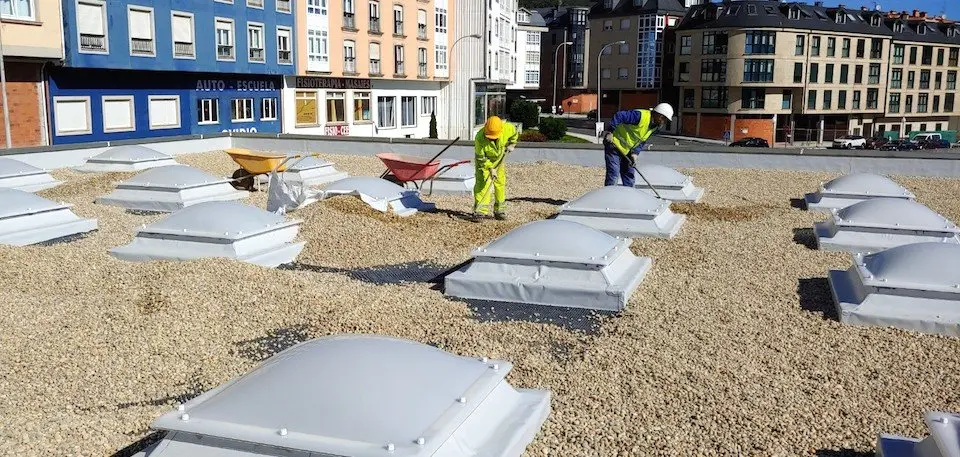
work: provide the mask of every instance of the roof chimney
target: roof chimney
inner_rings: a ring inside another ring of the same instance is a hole
[[[822,7],[823,5],[823,1],[818,0],[814,2],[814,6],[818,7]]]
[[[912,13],[912,17],[919,17],[920,10],[914,9]]]
[[[923,18],[927,18],[927,12],[923,11],[921,11],[919,15],[919,17]]]

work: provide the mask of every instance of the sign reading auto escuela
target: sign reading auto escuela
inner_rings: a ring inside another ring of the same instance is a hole
[[[196,91],[222,91],[226,90],[247,91],[276,91],[277,87],[273,80],[233,80],[213,79],[197,80],[196,87]]]
[[[367,90],[371,89],[371,79],[341,78],[331,78],[319,77],[301,76],[296,78],[296,88],[301,89],[356,89]]]

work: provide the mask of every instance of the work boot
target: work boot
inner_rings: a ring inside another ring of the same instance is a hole
[[[498,211],[494,213],[494,216],[496,220],[503,221],[507,219],[505,212],[499,211]]]

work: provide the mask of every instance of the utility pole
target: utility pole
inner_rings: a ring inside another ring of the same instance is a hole
[[[2,29],[3,27],[1,22],[0,24],[0,92],[2,92],[3,115],[4,119],[4,127],[6,148],[9,149],[12,147],[9,112],[7,95],[6,80],[4,64],[5,57],[3,50]]]

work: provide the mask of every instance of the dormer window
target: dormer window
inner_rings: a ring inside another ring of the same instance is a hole
[[[871,26],[876,27],[880,27],[881,23],[881,17],[878,15],[872,15],[870,19],[870,22]]]
[[[953,27],[948,27],[946,31],[946,34],[948,38],[952,38],[957,36],[958,34],[957,29]]]
[[[902,33],[903,31],[903,24],[900,22],[895,22],[893,26],[893,31],[896,33]]]
[[[835,21],[838,24],[845,24],[847,18],[846,13],[842,11],[838,11],[836,14]]]
[[[612,9],[613,5],[613,0],[604,0],[604,8],[608,9]]]
[[[789,11],[789,19],[794,20],[799,20],[801,17],[801,13],[799,8],[795,7],[791,7]]]
[[[919,24],[917,28],[917,33],[921,35],[925,35],[927,30],[927,28],[925,24]]]

